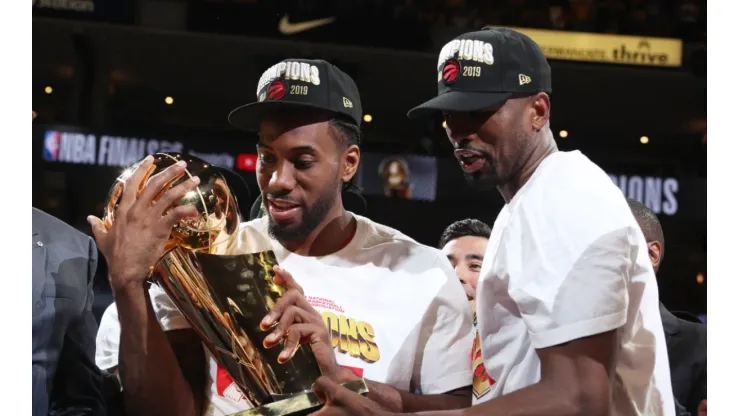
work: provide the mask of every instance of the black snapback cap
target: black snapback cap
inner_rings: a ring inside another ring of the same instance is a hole
[[[345,116],[359,127],[361,124],[362,110],[359,92],[355,83],[351,77],[332,64],[323,60],[293,59],[286,59],[272,66],[263,73],[258,82],[256,93],[257,101],[237,108],[230,113],[228,118],[230,123],[239,129],[255,132],[259,130],[260,117],[263,111],[274,108],[288,107],[321,109]]]
[[[546,58],[537,44],[529,37],[519,32],[506,28],[490,27],[479,31],[466,33],[449,42],[442,48],[437,62],[438,96],[410,110],[407,115],[412,119],[427,117],[439,111],[457,112],[486,110],[498,106],[513,96],[518,94],[551,93],[551,70]]]

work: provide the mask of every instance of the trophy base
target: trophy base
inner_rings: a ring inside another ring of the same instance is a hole
[[[310,414],[320,409],[322,404],[313,392],[302,393],[285,399],[280,400],[255,408],[233,414],[229,416],[300,416]],[[360,379],[341,384],[342,386],[357,394],[367,395],[368,389],[364,379]]]

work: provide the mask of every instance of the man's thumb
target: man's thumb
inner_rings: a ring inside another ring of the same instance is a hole
[[[100,246],[101,240],[107,232],[106,228],[102,220],[92,215],[87,217],[87,222],[91,225],[92,231],[96,241]]]
[[[337,383],[330,378],[326,376],[320,376],[315,382],[312,387],[312,390],[323,404],[329,401],[334,401],[336,397],[337,390],[341,388]]]

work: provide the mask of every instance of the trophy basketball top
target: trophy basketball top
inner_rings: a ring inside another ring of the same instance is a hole
[[[195,176],[200,177],[200,183],[197,188],[189,192],[176,204],[196,206],[198,216],[180,221],[174,227],[164,250],[177,246],[209,254],[216,254],[228,247],[236,235],[241,219],[237,201],[233,191],[226,182],[225,171],[194,156],[177,153],[156,153],[154,157],[153,165],[145,175],[140,184],[131,184],[138,186],[138,194],[153,176],[180,161],[185,161],[187,166],[182,174],[166,184],[160,196],[167,190]],[[142,161],[139,161],[125,170],[117,179],[111,188],[106,201],[103,220],[106,227],[110,229],[115,219],[115,212],[127,181]]]

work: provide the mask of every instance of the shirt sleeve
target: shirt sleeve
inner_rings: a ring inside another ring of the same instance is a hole
[[[169,331],[189,328],[191,327],[188,321],[175,305],[171,299],[161,287],[153,283],[149,289],[149,293],[153,309],[157,320],[164,331]]]
[[[120,327],[115,302],[106,308],[101,318],[96,338],[95,362],[98,367],[103,370],[110,370],[118,365],[119,346],[120,338]]]
[[[95,361],[98,367],[103,370],[108,370],[118,366],[118,362],[120,343],[120,326],[117,309],[115,303],[106,309],[101,319],[96,339]],[[152,284],[148,290],[152,306],[157,320],[164,331],[169,331],[190,328],[189,323],[176,307],[170,298],[159,286]]]
[[[520,242],[504,248],[510,257],[514,283],[510,287],[510,294],[515,301],[528,330],[534,348],[544,348],[617,329],[626,324],[628,305],[628,282],[635,266],[641,234],[624,198],[617,188],[600,186],[589,189],[569,189],[565,186],[559,189],[543,190],[539,205],[522,206],[511,226],[518,228],[509,231],[522,238]]]
[[[464,291],[448,261],[440,256],[435,261],[430,273],[441,274],[445,280],[423,318],[414,368],[414,383],[420,390],[422,394],[440,394],[472,385],[472,368],[471,351],[474,339],[472,329],[473,325],[472,312]]]

